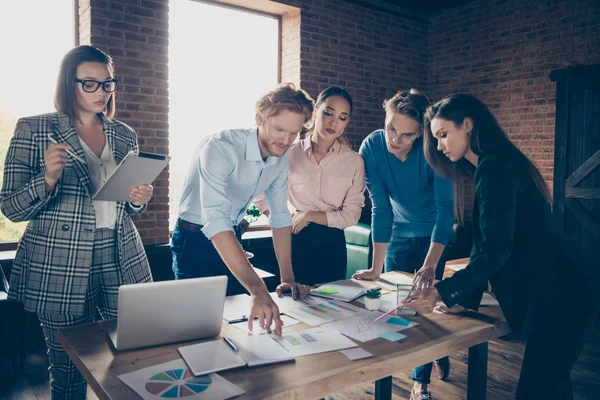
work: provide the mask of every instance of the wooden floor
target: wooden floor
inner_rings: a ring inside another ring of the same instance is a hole
[[[488,400],[513,399],[524,350],[524,343],[507,337],[490,343],[488,370]],[[600,319],[586,341],[586,345],[572,373],[575,400],[593,400],[600,399],[600,333]],[[28,356],[24,376],[17,381],[8,394],[0,395],[0,400],[50,400],[46,357],[43,348]],[[437,379],[434,371],[430,388],[435,399],[440,400],[464,400],[466,395],[466,383],[467,361],[466,352],[460,352],[451,356],[451,373],[448,382],[442,382]],[[393,377],[393,400],[408,399],[412,382],[410,378],[410,370]],[[340,400],[373,399],[373,384],[364,384],[337,394],[331,399]],[[96,397],[90,389],[88,399],[96,400]]]

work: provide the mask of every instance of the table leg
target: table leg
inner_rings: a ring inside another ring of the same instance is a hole
[[[388,375],[388,377],[380,379],[375,382],[375,400],[392,400],[392,377]]]
[[[488,353],[488,342],[485,342],[478,345],[473,346],[469,348],[468,359],[467,395],[467,400],[486,400],[486,394],[487,369]]]

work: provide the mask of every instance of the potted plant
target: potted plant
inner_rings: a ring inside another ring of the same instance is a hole
[[[368,289],[365,295],[365,308],[368,310],[378,310],[380,306],[381,296],[381,290],[378,288]]]

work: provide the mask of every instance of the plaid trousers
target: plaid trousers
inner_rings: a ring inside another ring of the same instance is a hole
[[[58,329],[95,321],[96,308],[103,319],[117,318],[118,302],[118,290],[123,281],[122,274],[117,255],[117,236],[115,230],[102,228],[95,231],[95,235],[92,264],[90,270],[85,306],[83,315],[38,313],[48,350],[51,393],[52,400],[78,400],[87,398],[87,384],[58,341],[57,333]]]

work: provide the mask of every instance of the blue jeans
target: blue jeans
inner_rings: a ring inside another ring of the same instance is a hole
[[[217,276],[224,275],[228,277],[227,292],[227,296],[243,293],[247,293],[244,287],[234,276],[222,260],[216,249],[210,240],[201,232],[187,230],[176,225],[173,232],[171,243],[171,248],[173,260],[172,268],[175,275],[175,279],[184,279]],[[241,242],[241,232],[236,226],[234,228],[237,239]]]
[[[410,237],[406,238],[392,237],[386,254],[385,265],[385,271],[387,272],[396,270],[410,273],[414,273],[421,268],[424,262],[430,246],[431,237]],[[429,384],[433,363],[429,363],[418,367],[413,370],[412,380],[422,384]],[[443,254],[436,268],[435,279],[442,279],[445,265],[445,257]]]

